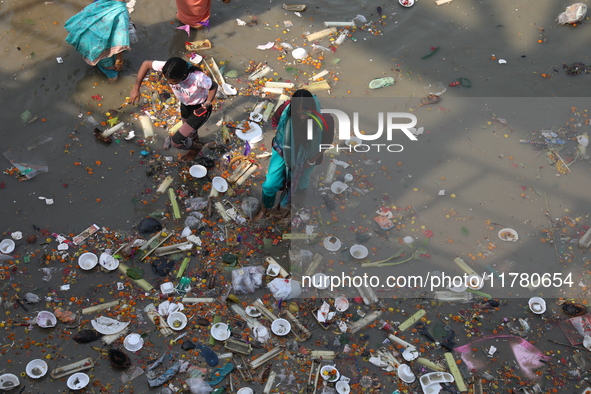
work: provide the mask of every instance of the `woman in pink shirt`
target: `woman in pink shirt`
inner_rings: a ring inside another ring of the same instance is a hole
[[[170,141],[172,146],[179,149],[190,150],[187,154],[183,156],[183,161],[192,161],[201,150],[204,145],[199,141],[198,130],[208,119],[212,111],[212,103],[217,92],[218,85],[198,67],[178,57],[174,57],[165,62],[161,61],[149,60],[144,61],[139,71],[133,88],[130,94],[130,99],[132,104],[138,103],[140,96],[140,86],[149,70],[153,69],[163,73],[175,95],[181,103],[181,116],[183,124],[179,130],[172,137]],[[168,141],[167,137],[166,146]]]

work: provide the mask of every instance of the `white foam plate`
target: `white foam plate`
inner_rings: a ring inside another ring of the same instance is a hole
[[[212,183],[213,186],[215,190],[221,193],[226,192],[228,189],[228,185],[227,181],[224,178],[217,176],[213,178]]]
[[[104,335],[110,335],[115,334],[121,331],[127,327],[131,323],[127,322],[121,322],[105,316],[101,316],[93,320],[91,320],[91,324],[96,331]]]
[[[249,143],[254,143],[258,142],[262,140],[263,132],[261,127],[256,123],[252,122],[248,122],[249,126],[249,130],[243,131],[244,127],[244,123],[237,128],[236,133],[237,137],[245,141],[249,141]]]

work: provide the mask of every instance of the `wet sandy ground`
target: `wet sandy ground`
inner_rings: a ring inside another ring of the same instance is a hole
[[[287,59],[278,61],[279,51],[257,51],[256,46],[279,38],[298,47],[306,42],[302,35],[322,29],[322,20],[348,20],[361,13],[383,32],[383,36],[357,30],[337,51],[324,53],[323,69],[331,70],[331,92],[318,92],[324,106],[363,113],[361,123],[368,132],[376,129],[375,110],[412,112],[426,131],[416,143],[397,136],[405,149],[401,154],[341,154],[334,158],[350,162],[357,181],[372,188],[355,209],[346,205],[353,195],[336,198],[346,209],[332,213],[320,208],[324,223],[318,233],[339,236],[348,247],[355,241],[350,226],[360,226],[374,232],[368,243],[371,262],[388,258],[400,248],[400,239],[410,234],[423,243],[425,229],[434,233],[426,247],[429,257],[388,268],[357,270],[357,274],[406,275],[436,271],[462,273],[451,261],[459,255],[478,272],[522,272],[574,273],[572,288],[527,289],[511,287],[486,286],[481,290],[508,302],[487,316],[484,331],[490,333],[506,318],[530,317],[534,333],[527,337],[544,351],[559,351],[570,356],[572,350],[548,344],[546,338],[568,342],[551,322],[567,318],[553,303],[553,297],[587,298],[587,255],[566,240],[555,247],[540,242],[551,221],[566,216],[577,220],[575,229],[588,225],[589,162],[581,159],[571,166],[569,174],[559,174],[540,151],[518,140],[532,138],[532,132],[581,123],[576,131],[585,132],[587,75],[566,76],[561,64],[587,61],[588,23],[576,27],[555,25],[554,20],[565,5],[548,2],[452,2],[439,8],[429,1],[422,0],[409,10],[394,4],[380,4],[384,18],[379,18],[375,3],[318,2],[299,16],[282,10],[279,3],[214,2],[211,31],[192,32],[190,39],[210,38],[215,47],[207,53],[238,71],[239,79],[230,82],[246,94],[247,63],[267,61],[279,79],[303,82],[317,69],[296,64],[301,73],[296,79],[285,70]],[[145,173],[148,158],[139,153],[148,148],[153,153],[176,155],[176,151],[162,152],[159,145],[165,130],[157,129],[157,141],[146,146],[122,140],[107,147],[95,141],[90,125],[82,121],[89,115],[103,121],[105,110],[121,107],[143,59],[163,59],[184,53],[185,32],[176,30],[174,3],[148,1],[138,4],[132,16],[140,40],[127,56],[122,79],[110,84],[65,43],[64,22],[84,6],[83,2],[3,1],[0,10],[2,45],[2,147],[45,160],[50,171],[22,183],[13,176],[2,174],[3,232],[33,233],[33,226],[64,234],[77,234],[93,223],[128,234],[144,215],[167,211],[166,196],[153,194],[158,184]],[[46,332],[36,328],[27,334],[24,327],[12,327],[19,348],[6,346],[4,370],[19,375],[28,359],[45,356],[41,348],[54,354],[50,368],[78,358],[97,356],[95,351],[72,342],[63,327]],[[47,283],[38,276],[42,251],[55,245],[30,247],[21,240],[16,251],[21,255],[36,253],[28,267],[13,276],[20,296],[32,289],[42,297],[57,289],[67,275],[57,275]],[[417,288],[418,299],[388,301],[387,320],[400,321],[419,304],[431,308],[430,321],[441,320],[458,312],[457,304],[435,304],[430,293]],[[86,306],[114,296],[118,275],[96,273],[79,278],[94,288],[61,293],[62,298],[77,297]],[[214,140],[221,117],[241,122],[257,97],[241,95],[225,101],[204,130],[204,137]],[[379,233],[373,221],[376,209],[383,207],[409,208],[404,230]],[[93,373],[103,388],[120,389],[118,377],[103,358]],[[140,322],[133,329],[148,332],[155,347],[132,358],[142,364],[166,347],[166,342]],[[22,377],[28,393],[66,391],[65,382],[34,381]],[[318,245],[305,246],[340,264],[324,268],[325,273],[349,272],[353,263],[342,256],[330,255]],[[548,296],[549,310],[542,320],[525,309],[526,299],[534,295]],[[419,106],[420,101],[439,81],[448,89],[435,106]],[[501,227],[515,228],[521,237],[517,243],[501,242],[496,235]],[[367,87],[370,80],[385,76],[395,76],[396,85],[371,91]],[[29,307],[29,314],[9,303],[7,319],[33,316],[39,305]],[[580,393],[578,379],[565,379],[557,384],[565,392]],[[467,324],[453,325],[463,345],[473,333]],[[332,343],[336,334],[315,329],[313,339]],[[24,125],[19,116],[27,109],[39,117],[36,122]],[[472,88],[447,86],[459,77],[470,79]],[[563,374],[575,364],[561,366],[555,353],[553,372]],[[149,392],[143,376],[134,381],[135,392]],[[384,339],[376,330],[368,332],[372,348]],[[560,154],[567,160],[574,158],[574,140]],[[305,201],[316,207],[319,194],[310,189]],[[30,339],[47,345],[24,350],[24,342]],[[259,23],[248,27],[237,27],[235,18]],[[285,264],[284,249],[270,253]],[[134,297],[138,290],[127,284],[126,297]],[[14,300],[14,294],[5,286],[3,299]],[[519,383],[510,379],[498,385],[510,387]],[[130,117],[131,126],[141,134],[141,127]],[[47,205],[39,197],[53,198],[54,205]],[[422,60],[435,47],[441,48],[435,55]],[[313,173],[322,177],[327,163]],[[544,390],[554,388],[554,382],[545,381]],[[259,177],[251,189],[258,196]],[[272,131],[265,127],[267,148]],[[283,24],[287,19],[294,24],[288,31]],[[158,281],[149,269],[147,280]],[[127,107],[124,114],[140,110]],[[108,282],[108,288],[94,287]],[[318,44],[329,46],[326,38]],[[506,125],[493,119],[506,119]]]

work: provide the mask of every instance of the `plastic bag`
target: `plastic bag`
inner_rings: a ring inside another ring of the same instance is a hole
[[[198,211],[203,209],[207,207],[208,203],[207,199],[203,197],[195,197],[197,198],[192,198],[185,200],[185,204],[187,212],[188,211]]]
[[[185,382],[189,387],[191,394],[207,394],[214,390],[213,389],[213,388],[201,378],[190,378],[185,381]]]
[[[259,212],[261,208],[261,202],[256,198],[251,196],[246,198],[241,205],[241,208],[245,215],[251,219],[256,216]]]
[[[205,216],[199,212],[191,212],[184,222],[185,226],[190,228],[191,229],[198,230],[203,227],[204,227],[204,224],[201,219]]]
[[[27,153],[21,153],[12,151],[8,151],[3,154],[10,162],[14,167],[18,169],[21,179],[26,180],[30,179],[39,174],[42,173],[48,172],[48,167],[44,161],[40,158],[34,157]]]
[[[276,278],[267,285],[273,296],[278,300],[286,300],[299,297],[302,291],[301,286],[299,282],[291,279]]]
[[[566,8],[566,10],[558,16],[556,21],[561,25],[568,24],[576,23],[584,19],[587,11],[587,6],[583,3],[574,3]]]
[[[261,266],[249,266],[251,267],[246,267],[232,271],[232,286],[235,294],[249,294],[253,293],[256,289],[262,285],[262,276],[264,272],[264,268]]]
[[[177,361],[168,369],[162,374],[154,379],[150,379],[149,378],[148,383],[150,387],[157,387],[162,385],[174,377],[178,372],[180,368],[181,363]]]

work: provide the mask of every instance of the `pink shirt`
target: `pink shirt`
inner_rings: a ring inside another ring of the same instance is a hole
[[[174,94],[184,105],[194,105],[203,103],[207,100],[208,92],[212,85],[212,80],[204,73],[200,71],[196,71],[189,74],[187,78],[178,84],[170,84]],[[152,61],[152,68],[156,71],[161,72],[166,62],[164,61]]]

